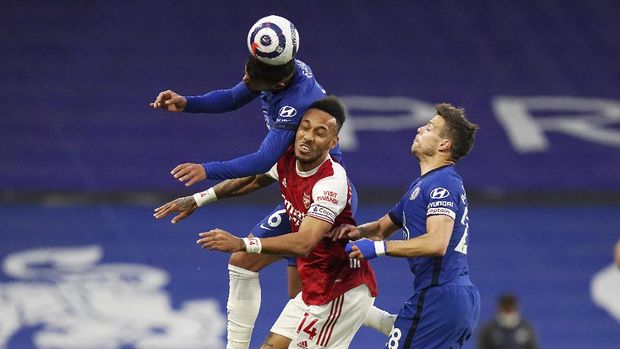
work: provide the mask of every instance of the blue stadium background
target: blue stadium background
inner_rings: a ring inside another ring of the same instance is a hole
[[[276,13],[292,19],[302,35],[299,58],[308,63],[328,92],[344,98],[351,115],[342,139],[349,174],[360,190],[360,223],[383,215],[420,172],[408,149],[416,128],[431,116],[433,103],[448,101],[466,108],[470,118],[482,127],[473,153],[458,166],[470,195],[472,228],[469,255],[474,282],[479,286],[483,300],[481,323],[493,317],[495,298],[504,291],[518,294],[525,317],[533,323],[543,348],[616,348],[620,340],[620,324],[610,312],[596,305],[590,292],[592,278],[612,262],[612,246],[620,237],[620,22],[620,3],[610,0],[578,1],[472,1],[414,2],[335,1],[318,3],[161,1],[153,2],[8,1],[0,13],[0,100],[3,106],[0,119],[0,260],[0,348],[220,348],[227,290],[226,255],[201,251],[194,243],[197,232],[218,226],[242,235],[279,200],[275,189],[212,205],[176,226],[152,219],[152,209],[167,199],[193,192],[172,179],[168,171],[178,163],[228,159],[255,150],[265,132],[258,102],[226,115],[179,115],[150,110],[148,104],[160,90],[171,89],[187,95],[235,85],[242,78],[246,31],[257,18]],[[411,277],[404,261],[386,258],[374,261],[380,284],[379,305],[394,312],[410,292]],[[284,263],[279,263],[262,272],[263,304],[253,339],[256,348],[286,301]],[[140,276],[119,272],[115,280],[108,268],[118,264],[155,268],[168,277],[149,292]],[[369,329],[359,331],[351,348],[382,347],[385,338]],[[204,320],[191,323],[212,337],[183,332],[174,338],[171,328],[191,318]],[[196,303],[204,318],[184,308],[194,300],[214,300],[215,309]],[[149,319],[152,313],[175,320],[162,324]],[[119,304],[99,298],[104,291],[112,294]],[[163,308],[160,313],[147,311],[149,306]],[[139,335],[126,329],[145,327]],[[163,337],[177,339],[172,346]],[[202,347],[190,344],[202,338]],[[105,334],[94,329],[113,328]],[[475,337],[466,347],[475,348]]]

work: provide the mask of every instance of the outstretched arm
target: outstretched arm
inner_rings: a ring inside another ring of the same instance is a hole
[[[454,221],[451,217],[443,215],[435,215],[427,217],[426,224],[427,229],[426,233],[414,238],[408,240],[390,241],[381,240],[375,241],[364,239],[348,243],[346,249],[350,257],[360,259],[364,258],[369,259],[384,255],[399,257],[428,257],[441,256],[445,255],[451,236],[454,225]],[[390,219],[388,215],[384,218]]]
[[[275,182],[275,179],[265,174],[258,175],[235,179],[227,180],[219,183],[213,187],[215,193],[218,198],[225,198],[247,194],[269,185]]]
[[[406,240],[394,240],[386,242],[386,254],[391,256],[402,257],[432,257],[445,255],[452,233],[454,226],[454,220],[448,216],[444,215],[429,216],[426,220],[426,233],[412,239]]]
[[[233,88],[213,91],[203,95],[195,96],[187,96],[187,105],[184,110],[185,112],[194,113],[221,113],[235,110],[255,99],[260,94],[249,89],[244,82],[241,82]]]
[[[307,256],[331,228],[332,224],[314,217],[306,216],[303,220],[298,232],[286,234],[275,237],[261,239],[254,237],[244,238],[242,239],[234,236],[228,232],[220,229],[215,229],[208,232],[199,233],[200,239],[196,242],[204,248],[226,252],[230,252],[245,251],[249,253],[261,253],[278,255],[297,256]]]
[[[203,95],[195,96],[183,96],[171,90],[162,91],[150,105],[154,109],[162,109],[173,112],[206,113],[221,113],[235,110],[248,103],[257,97],[259,93],[249,90],[243,81],[233,88],[213,91]]]
[[[240,178],[265,173],[277,162],[280,157],[293,142],[296,129],[272,128],[267,135],[256,152],[229,161],[205,163],[201,165],[193,163],[187,163],[179,165],[172,170],[173,176],[188,186],[207,178],[212,179],[225,179]]]
[[[175,224],[176,222],[189,216],[199,207],[218,200],[219,199],[242,195],[244,195],[269,185],[276,181],[269,176],[263,174],[243,178],[228,180],[224,181],[205,191],[197,193],[191,196],[182,197],[171,201],[159,207],[154,210],[154,216],[157,220],[163,218],[173,212],[179,212],[179,214],[172,219],[171,223]]]
[[[356,240],[363,238],[374,240],[384,240],[400,228],[400,227],[393,222],[388,215],[387,215],[376,221],[363,224],[356,227],[356,226],[348,224],[344,224],[337,227],[329,233],[333,241],[341,239]]]

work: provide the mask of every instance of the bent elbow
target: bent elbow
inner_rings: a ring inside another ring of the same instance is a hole
[[[312,251],[314,246],[304,243],[300,243],[302,244],[297,244],[297,246],[293,252],[295,253],[295,256],[300,257],[305,257],[309,256]]]
[[[312,250],[312,248],[301,248],[299,253],[298,256],[301,257],[308,257],[310,254]]]
[[[448,244],[446,244],[440,243],[442,244],[437,244],[434,248],[432,252],[433,256],[438,257],[444,257],[447,252]]]

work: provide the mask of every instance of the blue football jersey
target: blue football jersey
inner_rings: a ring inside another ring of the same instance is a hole
[[[325,97],[327,92],[324,89],[316,80],[310,67],[300,60],[296,60],[294,77],[288,88],[276,93],[265,91],[260,93],[262,111],[268,129],[277,128],[296,130],[299,125],[304,114],[312,103]],[[330,153],[333,159],[342,164],[342,153],[337,145]]]
[[[389,213],[391,220],[403,228],[403,239],[410,239],[426,234],[426,218],[432,215],[446,215],[455,220],[454,227],[446,253],[443,257],[414,257],[408,258],[411,271],[415,276],[413,288],[417,291],[432,286],[437,286],[455,282],[462,284],[470,284],[468,264],[466,259],[467,253],[469,224],[467,199],[461,178],[452,165],[448,165],[432,170],[414,181],[400,201]]]

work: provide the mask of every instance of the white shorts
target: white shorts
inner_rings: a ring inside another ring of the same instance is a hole
[[[289,301],[272,327],[271,332],[284,336],[292,339],[289,348],[298,349],[305,349],[329,347],[335,349],[344,349],[348,347],[354,335],[362,325],[368,312],[374,303],[374,299],[366,285],[362,284],[348,291],[327,304],[321,305],[307,305],[302,301],[301,293]]]

